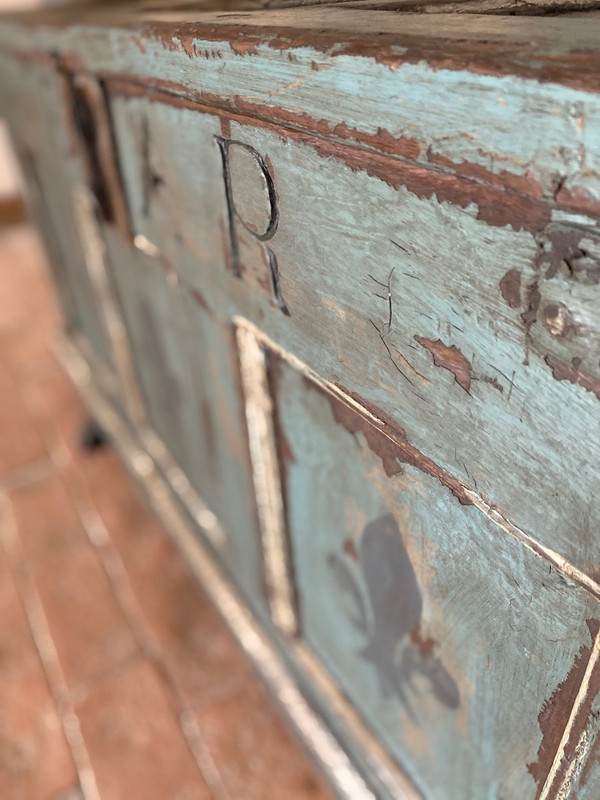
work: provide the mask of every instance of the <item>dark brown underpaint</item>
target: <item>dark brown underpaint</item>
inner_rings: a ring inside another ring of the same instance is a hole
[[[545,278],[550,279],[561,273],[572,279],[589,284],[600,284],[600,260],[586,249],[585,239],[598,240],[598,232],[571,227],[557,226],[550,228],[544,236],[550,243],[550,248],[544,248],[540,253],[537,260],[537,266],[545,271]]]
[[[179,22],[143,21],[124,12],[110,16],[109,24],[131,29],[130,37],[141,50],[145,48],[144,40],[157,39],[169,50],[185,52],[190,58],[219,58],[224,55],[217,49],[203,50],[196,47],[195,40],[214,42],[228,41],[234,50],[250,59],[260,43],[285,53],[293,60],[292,48],[309,46],[328,54],[369,57],[395,70],[403,63],[427,62],[435,69],[464,69],[479,74],[531,77],[541,81],[553,81],[588,91],[594,90],[600,63],[600,53],[596,50],[569,49],[566,42],[564,52],[548,52],[530,29],[529,36],[515,27],[513,38],[486,36],[477,30],[459,37],[445,36],[440,32],[426,35],[401,29],[367,36],[360,29],[359,12],[349,9],[347,13],[356,15],[356,30],[322,29],[314,26],[296,27],[253,22],[252,14],[223,14],[223,19],[236,19],[235,25],[213,21]],[[450,169],[458,175],[502,186],[506,190],[534,198],[541,196],[541,188],[533,175],[513,176],[508,173],[499,176],[478,165],[467,162],[455,164],[442,155],[432,155],[431,161]],[[583,212],[593,217],[600,217],[600,202],[577,189],[569,190],[566,176],[560,176],[554,198],[557,207]],[[372,140],[378,149],[411,159],[417,157],[423,146],[409,139],[396,139],[384,130],[381,137],[348,132],[356,140]],[[61,28],[71,21],[56,10],[32,13],[29,24],[43,24]],[[255,116],[267,113],[269,118],[284,122],[282,109],[268,107],[267,112],[249,104]],[[87,69],[76,54],[65,51],[60,56],[74,68]],[[477,201],[481,207],[480,216],[491,224],[494,214],[492,205]],[[87,20],[96,26],[107,25],[107,17],[96,18],[92,9]],[[513,225],[521,209],[516,208],[514,215],[508,208],[506,224]],[[190,95],[190,90],[180,86],[177,93]],[[521,227],[531,231],[531,219]],[[344,136],[343,128],[332,135]],[[511,21],[509,17],[503,17],[504,26]],[[501,203],[495,207],[500,219]],[[454,15],[446,14],[451,25]],[[397,16],[390,9],[390,20]],[[237,99],[233,102],[239,108],[241,102]],[[41,53],[38,58],[47,58],[47,54]]]
[[[384,155],[351,147],[327,140],[305,137],[305,143],[312,147],[323,157],[332,158],[346,165],[355,171],[362,171],[381,180],[396,189],[405,188],[421,199],[435,198],[440,202],[446,201],[465,209],[474,202],[478,208],[477,218],[491,225],[501,227],[510,226],[515,230],[525,230],[536,233],[540,231],[549,223],[551,216],[551,206],[536,198],[526,198],[509,191],[478,183],[473,180],[410,163],[388,158]]]
[[[582,645],[575,657],[573,664],[566,678],[554,691],[550,697],[544,704],[538,716],[542,739],[538,752],[538,760],[526,766],[538,785],[537,800],[541,793],[558,751],[559,746],[588,665],[592,651],[590,646]],[[572,727],[572,731],[563,753],[562,763],[553,785],[558,783],[575,755],[576,747],[589,719],[595,697],[600,689],[600,673],[594,669],[586,695]],[[600,621],[592,619],[587,621],[591,639],[594,641],[600,628]]]
[[[586,91],[594,90],[600,66],[600,54],[597,50],[578,47],[566,40],[563,49],[556,51],[544,47],[544,38],[534,35],[544,24],[540,16],[533,18],[531,27],[526,27],[526,19],[501,14],[504,31],[512,25],[511,37],[494,35],[495,16],[489,18],[489,32],[471,28],[468,15],[461,15],[455,23],[452,14],[444,14],[444,27],[460,24],[463,35],[444,35],[440,26],[437,33],[432,23],[432,34],[410,32],[410,25],[366,35],[361,29],[360,10],[348,8],[344,25],[339,28],[319,26],[307,14],[305,23],[300,16],[297,25],[278,24],[276,15],[266,24],[263,14],[257,20],[252,12],[220,14],[222,21],[216,23],[208,12],[206,20],[151,20],[151,10],[142,18],[136,6],[115,8],[109,16],[92,7],[79,13],[79,23],[100,27],[128,29],[136,47],[143,49],[145,40],[154,39],[170,51],[181,51],[193,57],[197,50],[193,40],[212,42],[233,41],[249,57],[260,43],[284,52],[295,48],[310,47],[320,52],[371,58],[394,69],[405,63],[427,62],[435,69],[468,70],[477,74],[497,76],[513,75],[558,83]],[[72,24],[73,14],[68,8],[41,9],[20,18],[24,26],[44,26],[60,30]],[[390,9],[389,17],[392,24],[398,16],[411,17]],[[355,20],[355,29],[348,29],[349,18]],[[174,9],[165,4],[165,9],[173,15]]]
[[[519,270],[515,269],[511,269],[504,275],[499,284],[502,295],[505,300],[511,308],[518,308],[521,304],[521,274]]]
[[[538,716],[539,725],[542,733],[542,738],[537,755],[537,761],[527,765],[527,769],[538,785],[537,799],[540,794],[557,752],[565,728],[569,718],[569,714],[585,672],[591,653],[590,646],[582,646],[576,656],[573,664],[566,678],[554,691],[550,697],[544,704]]]
[[[472,505],[472,501],[467,492],[467,488],[457,479],[450,475],[446,471],[424,455],[408,442],[406,432],[392,418],[379,408],[341,386],[338,387],[347,394],[381,422],[379,427],[337,395],[333,393],[306,377],[306,382],[309,388],[322,392],[330,403],[335,421],[353,434],[362,433],[369,447],[381,460],[385,471],[388,477],[401,473],[403,464],[408,464],[435,478],[453,493],[462,505]]]
[[[534,280],[527,288],[527,305],[526,309],[520,316],[525,328],[525,334],[526,350],[524,362],[525,366],[529,364],[529,346],[531,339],[531,328],[537,320],[537,316],[541,300],[538,281]]]
[[[364,133],[343,123],[332,126],[325,119],[315,120],[306,113],[244,101],[241,97],[225,98],[210,93],[192,90],[180,84],[151,77],[135,78],[108,72],[102,76],[116,93],[134,96],[144,96],[151,101],[162,102],[179,107],[185,107],[222,116],[225,112],[232,120],[239,116],[253,117],[253,124],[260,126],[266,123],[275,130],[278,125],[293,125],[322,136],[337,136],[410,161],[417,159],[424,146],[413,138],[401,136],[397,137],[380,128],[376,134]],[[555,195],[555,203],[547,206],[547,214],[540,211],[547,204],[541,201],[541,188],[530,176],[524,179],[506,172],[490,173],[478,165],[467,162],[454,162],[441,156],[428,156],[431,163],[442,167],[456,177],[476,184],[484,182],[488,188],[498,190],[496,201],[501,204],[506,191],[511,192],[507,199],[520,196],[523,203],[537,199],[541,204],[527,214],[530,222],[520,227],[538,232],[542,228],[529,223],[541,216],[548,222],[553,204],[560,209],[583,211],[592,217],[600,217],[600,203],[588,199],[583,195],[577,195],[576,201],[570,202],[571,195]],[[61,60],[71,71],[84,70],[78,59],[67,54]],[[284,129],[280,134],[299,139],[303,137],[299,131]],[[496,225],[488,218],[489,213],[481,218]],[[433,175],[445,173],[434,170]],[[510,221],[498,225],[514,224]],[[487,203],[492,205],[493,197]]]
[[[209,113],[221,114],[225,111],[252,117],[272,124],[293,125],[324,136],[334,136],[373,148],[383,153],[414,161],[420,156],[425,146],[413,138],[393,135],[384,129],[379,128],[376,134],[369,134],[343,123],[331,126],[326,119],[316,120],[305,112],[245,101],[240,97],[226,98],[206,92],[192,90],[180,84],[151,77],[136,79],[129,75],[125,77],[112,73],[104,76],[120,93],[131,94],[137,93],[150,99],[173,104],[178,100],[186,107],[206,106]],[[441,155],[428,153],[427,158],[430,163],[460,178],[478,183],[528,199],[542,200],[542,190],[538,181],[530,174],[523,177],[504,171],[493,173],[481,166],[466,161],[456,162]],[[554,205],[560,208],[584,212],[592,217],[600,217],[600,202],[591,200],[581,193],[563,193],[554,194]],[[66,57],[65,61],[73,69],[77,68]],[[154,97],[164,92],[166,96]]]
[[[449,346],[445,344],[439,339],[435,341],[416,335],[414,337],[416,341],[429,351],[433,358],[434,365],[450,371],[454,376],[457,383],[469,394],[470,391],[472,377],[471,372],[471,364],[456,345]]]
[[[386,475],[390,477],[403,472],[403,465],[406,461],[406,457],[396,442],[358,413],[355,409],[331,396],[327,395],[330,399],[335,420],[353,434],[363,433],[369,447],[381,460]],[[405,436],[405,432],[401,429],[397,429],[396,433]]]
[[[565,380],[575,385],[579,385],[596,396],[600,401],[600,379],[598,379],[580,372],[578,368],[577,358],[571,366],[548,354],[545,358],[546,364],[551,368],[553,376],[556,380],[561,381]]]
[[[594,10],[597,6],[596,0],[580,0],[576,2],[569,0],[546,0],[543,4],[537,5],[527,0],[497,0],[493,3],[482,0],[394,0],[327,0],[328,3],[342,3],[345,8],[367,8],[371,10],[393,10],[408,13],[428,14],[433,13],[451,13],[502,16],[506,14],[524,16],[543,16],[549,14],[571,13],[581,10]],[[274,0],[272,7],[285,5]],[[308,0],[309,4],[321,2],[319,0]],[[308,1],[302,0],[303,4]]]
[[[466,177],[482,182],[494,184],[503,189],[509,189],[525,196],[543,198],[543,192],[539,180],[529,170],[522,176],[503,170],[493,172],[483,166],[462,160],[458,163],[441,154],[428,151],[427,160],[431,163]]]
[[[109,78],[113,94],[144,97],[152,102],[157,102],[219,116],[225,129],[230,130],[230,122],[234,121],[259,127],[268,127],[284,137],[312,145],[312,140],[300,131],[282,127],[286,125],[303,128],[320,136],[331,136],[368,146],[384,153],[411,160],[417,158],[421,150],[420,144],[414,139],[402,136],[396,137],[381,128],[376,134],[367,134],[342,123],[332,126],[325,120],[315,120],[305,112],[288,110],[275,106],[269,106],[245,101],[241,98],[225,98],[206,92],[191,92],[184,87],[167,81],[155,80],[150,84],[134,83],[129,75],[125,80],[113,75]],[[224,138],[229,138],[229,134],[223,133]]]
[[[597,733],[593,743],[588,753],[581,773],[580,782],[580,786],[584,787],[587,785],[592,769],[600,760],[600,733]]]
[[[434,69],[468,70],[475,73],[497,76],[512,75],[556,82],[588,91],[594,86],[600,67],[600,54],[597,50],[567,49],[561,53],[549,52],[539,45],[531,29],[527,33],[518,29],[515,19],[515,40],[467,32],[469,23],[462,17],[461,21],[465,29],[464,36],[455,38],[406,32],[400,30],[369,35],[360,30],[360,21],[355,11],[357,30],[326,29],[313,25],[297,26],[265,24],[264,16],[259,23],[252,21],[252,14],[229,16],[239,20],[238,24],[216,24],[211,21],[182,24],[170,22],[150,22],[135,33],[142,38],[155,38],[167,49],[194,55],[194,40],[243,42],[244,54],[252,54],[259,43],[281,51],[304,47],[310,47],[321,52],[370,58],[393,69],[405,63],[427,62]],[[493,31],[493,19],[489,29]],[[447,16],[452,25],[452,16]]]
[[[388,138],[382,143],[378,137],[361,135],[360,141],[384,151],[380,153],[320,137],[332,135],[332,130],[325,120],[316,121],[304,112],[289,112],[274,106],[265,106],[246,102],[239,98],[225,100],[221,97],[206,93],[195,93],[192,100],[181,95],[191,93],[183,87],[162,81],[156,81],[154,86],[139,84],[113,76],[109,83],[110,91],[116,95],[145,97],[151,102],[163,102],[170,105],[218,116],[226,115],[231,121],[275,131],[280,137],[310,146],[323,157],[335,159],[356,171],[363,171],[384,181],[396,189],[404,187],[421,199],[435,198],[465,208],[474,203],[479,207],[477,218],[498,227],[509,225],[515,229],[541,234],[551,220],[552,207],[549,203],[536,197],[526,197],[501,187],[481,184],[475,180],[396,158],[390,159],[387,154],[406,157],[406,153],[414,150],[414,141],[396,140],[399,151],[393,151]],[[281,126],[294,125],[314,131],[316,135]]]
[[[570,189],[565,181],[555,194],[554,198],[559,207],[564,207],[576,212],[580,212],[598,218],[600,209],[600,203],[589,198],[586,193],[578,189]]]
[[[534,324],[537,318],[537,314],[541,300],[538,281],[534,281],[527,289],[527,307],[521,316],[521,318],[527,330]]]

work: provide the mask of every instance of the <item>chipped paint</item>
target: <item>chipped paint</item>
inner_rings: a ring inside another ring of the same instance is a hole
[[[552,303],[545,306],[542,311],[544,322],[552,335],[559,338],[573,339],[577,332],[577,325],[572,315],[566,306],[563,304]]]
[[[587,623],[593,646],[582,646],[565,681],[559,685],[538,716],[543,736],[538,755],[538,765],[553,756],[548,769],[544,769],[543,785],[538,779],[539,790],[535,800],[549,800],[552,794],[558,800],[565,800],[569,793],[569,783],[574,774],[574,769],[581,768],[581,745],[596,696],[600,690],[600,672],[598,668],[600,656],[600,621],[590,618]],[[529,770],[537,774],[537,765],[528,765]]]
[[[528,764],[528,769],[538,786],[535,800],[539,800],[543,787],[556,755],[569,715],[577,694],[591,655],[591,648],[587,645],[582,645],[565,680],[556,688],[542,708],[538,716],[539,725],[542,733],[542,738],[538,751],[538,760],[534,763]]]
[[[554,378],[559,381],[567,381],[575,385],[580,386],[593,394],[600,400],[600,380],[584,374],[579,371],[576,357],[571,366],[550,355],[546,355],[545,361],[551,369]]]
[[[544,236],[538,262],[538,266],[545,271],[545,279],[550,279],[560,274],[577,281],[592,284],[600,283],[600,239],[595,231],[583,229],[573,226],[559,226],[550,227]]]
[[[519,270],[513,268],[506,273],[501,280],[499,285],[503,298],[511,308],[518,308],[521,304],[521,274]]]
[[[454,376],[456,382],[468,393],[470,393],[472,374],[472,369],[471,364],[456,345],[449,346],[445,344],[439,339],[434,341],[415,334],[415,339],[423,347],[431,353],[434,365],[445,369],[451,372]]]
[[[401,473],[403,463],[411,464],[427,474],[434,476],[463,504],[471,504],[468,492],[462,484],[421,453],[408,442],[405,431],[401,428],[384,412],[351,393],[349,395],[360,402],[383,427],[378,427],[367,419],[354,411],[351,406],[335,395],[325,391],[325,395],[329,401],[336,421],[352,433],[362,432],[370,448],[380,457],[386,474],[390,476]],[[307,386],[324,392],[319,385],[307,378]]]

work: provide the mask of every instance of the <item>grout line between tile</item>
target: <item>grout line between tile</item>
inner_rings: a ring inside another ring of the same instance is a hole
[[[28,622],[31,634],[55,703],[79,778],[84,800],[101,800],[86,746],[80,728],[79,720],[74,710],[72,699],[61,669],[55,645],[51,635],[41,600],[33,583],[27,563],[24,559],[21,542],[9,502],[6,495],[0,495],[0,513],[2,521],[0,528],[0,542],[4,549],[13,572],[19,594]]]
[[[33,485],[51,476],[54,470],[51,460],[47,456],[43,458],[12,471],[0,477],[0,492],[8,492]]]

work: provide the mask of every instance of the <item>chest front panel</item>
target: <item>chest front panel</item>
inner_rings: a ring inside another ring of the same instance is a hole
[[[570,137],[578,112],[593,122],[600,106],[595,94],[558,82],[552,91],[542,80],[431,67],[402,61],[398,44],[377,57],[259,41],[254,48],[224,24],[219,36],[163,39],[148,30],[136,45],[129,29],[90,27],[87,54],[66,30],[45,34],[52,57],[29,67],[22,99],[3,77],[11,126],[34,190],[31,202],[50,249],[72,344],[91,369],[94,396],[152,464],[152,479],[170,499],[229,588],[215,596],[227,616],[232,603],[251,610],[239,639],[263,642],[262,671],[275,688],[274,658],[301,691],[309,708],[291,713],[341,796],[434,800],[595,797],[599,641],[597,563],[600,366],[599,261],[594,138],[584,126],[588,168],[582,168]],[[530,142],[515,140],[515,123],[536,128]],[[17,60],[2,56],[4,75],[15,77]],[[584,187],[588,198],[585,210],[572,199]],[[558,188],[551,176],[566,171]],[[441,101],[453,86],[453,103]]]

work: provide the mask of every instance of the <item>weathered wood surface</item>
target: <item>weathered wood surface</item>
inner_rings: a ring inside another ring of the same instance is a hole
[[[240,13],[184,10],[94,11],[77,25],[61,10],[0,25],[0,96],[27,162],[35,164],[40,222],[55,245],[56,270],[71,325],[129,387],[123,398],[131,423],[245,598],[269,629],[268,608],[282,633],[296,672],[380,797],[594,800],[598,790],[598,577],[600,354],[600,120],[598,24],[594,16],[519,18],[319,8]],[[93,263],[99,251],[129,340],[121,342]],[[76,198],[82,184],[96,196],[95,221],[78,217]],[[409,776],[395,791],[377,769],[378,759]],[[254,446],[275,434],[277,465]],[[219,521],[225,539],[210,537],[211,517]],[[268,489],[281,494],[282,510],[269,503]],[[196,494],[210,509],[195,513]]]
[[[559,259],[555,276],[547,278],[555,249],[568,236],[575,242],[589,230],[591,251],[598,236],[592,226],[567,225],[535,234],[482,220],[476,202],[465,207],[437,199],[409,169],[399,165],[393,175],[387,164],[364,155],[362,163],[329,150],[323,141],[231,122],[227,134],[268,156],[277,193],[278,228],[268,245],[277,258],[282,298],[291,316],[277,312],[265,247],[237,223],[236,232],[245,272],[241,284],[228,269],[227,223],[221,207],[210,200],[224,191],[221,164],[214,137],[221,129],[218,118],[137,98],[115,98],[112,111],[135,229],[152,240],[202,301],[227,317],[239,312],[257,321],[257,305],[261,308],[260,326],[283,347],[319,369],[324,378],[349,389],[399,421],[409,440],[460,480],[501,507],[503,514],[544,546],[555,549],[584,571],[593,571],[598,555],[598,442],[600,321],[597,311],[598,287],[594,275],[570,273]],[[241,216],[259,231],[265,230],[271,210],[266,193],[261,199],[261,172],[249,153],[239,146],[231,151],[232,187]],[[147,211],[148,173],[160,176]],[[198,180],[188,180],[190,162],[197,166]],[[556,494],[568,479],[568,489],[557,505]],[[546,526],[548,506],[554,509],[553,526]],[[578,374],[591,376],[587,386],[578,381]],[[578,369],[571,367],[573,357],[582,359]],[[526,220],[527,204],[515,227]],[[146,137],[152,143],[146,164]]]
[[[272,366],[285,457],[289,532],[298,591],[302,635],[414,781],[420,796],[440,800],[452,797],[533,798],[544,780],[553,737],[563,730],[558,720],[570,711],[570,704],[557,697],[551,721],[537,716],[556,686],[570,681],[597,631],[597,603],[564,583],[562,576],[483,519],[477,510],[460,504],[436,479],[406,461],[406,455],[349,407],[276,358]]]

